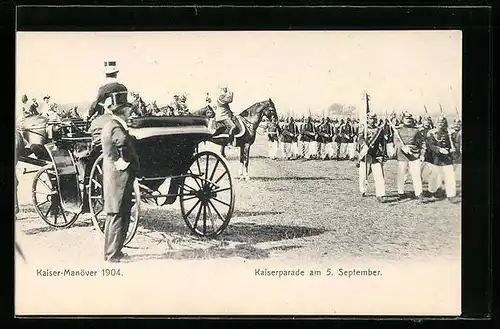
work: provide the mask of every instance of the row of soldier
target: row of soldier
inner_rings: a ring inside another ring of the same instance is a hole
[[[355,120],[349,118],[340,120],[327,118],[323,118],[319,123],[313,121],[311,117],[304,118],[300,121],[296,122],[293,117],[287,117],[283,123],[279,123],[274,119],[268,122],[265,129],[268,139],[269,157],[276,160],[278,148],[280,148],[283,159],[333,159],[342,160],[346,159],[355,160],[355,145],[359,123]]]
[[[388,119],[378,119],[375,113],[368,113],[368,127],[366,137],[363,128],[358,119],[332,120],[328,117],[316,123],[309,117],[296,123],[291,116],[281,124],[274,120],[267,123],[266,129],[270,159],[277,159],[277,149],[280,147],[283,159],[343,159],[358,160],[359,174],[359,188],[362,196],[366,196],[367,176],[373,172],[377,199],[383,203],[385,199],[385,180],[383,172],[383,163],[390,159],[396,159],[398,163],[398,198],[405,198],[404,184],[410,174],[414,187],[414,197],[421,200],[425,197],[440,198],[444,195],[451,201],[456,202],[456,182],[455,171],[461,165],[462,143],[462,127],[459,118],[450,127],[445,117],[438,118],[436,128],[431,117],[427,116],[415,120],[411,114],[406,112],[399,116],[393,115]],[[423,177],[427,177],[428,190],[424,192],[422,186]],[[443,180],[445,188],[441,189]]]

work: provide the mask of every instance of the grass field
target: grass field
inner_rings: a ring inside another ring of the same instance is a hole
[[[234,180],[236,199],[235,212],[227,230],[217,240],[203,240],[191,236],[181,217],[178,202],[168,207],[144,206],[139,231],[128,249],[133,261],[168,258],[183,259],[201,258],[206,259],[236,257],[246,258],[299,259],[384,259],[388,260],[409,259],[425,259],[431,257],[460,258],[461,203],[453,204],[443,200],[423,204],[411,199],[396,201],[396,160],[386,162],[386,188],[389,202],[384,204],[376,202],[371,180],[367,197],[363,198],[358,193],[358,172],[354,162],[348,161],[295,160],[291,161],[266,159],[267,147],[265,137],[260,134],[251,151],[250,171],[251,181]],[[102,243],[94,231],[88,216],[82,215],[70,229],[55,229],[50,227],[37,217],[31,204],[31,182],[33,174],[22,175],[19,171],[19,196],[21,212],[16,226],[24,235],[25,248],[35,250],[39,259],[43,254],[52,259],[58,258],[62,260],[76,254],[100,261]],[[237,149],[228,149],[227,153],[231,170],[234,178],[238,170]],[[408,192],[413,190],[409,181],[406,185]]]

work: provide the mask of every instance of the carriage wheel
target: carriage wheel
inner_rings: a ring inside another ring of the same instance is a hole
[[[103,159],[103,155],[101,154],[94,163],[90,174],[88,192],[89,206],[92,219],[94,226],[102,237],[104,234],[106,218],[106,214],[104,211],[103,180],[103,172],[102,167]],[[133,238],[137,230],[140,210],[140,195],[137,183],[134,183],[134,191],[132,200],[133,204],[131,214],[130,223],[124,245],[127,245]]]
[[[49,225],[54,227],[63,228],[69,227],[75,222],[78,217],[79,213],[70,212],[64,209],[61,204],[59,192],[57,186],[57,178],[52,164],[41,167],[35,175],[32,185],[32,200],[36,211],[41,218]]]
[[[229,223],[234,209],[235,197],[235,193],[233,188],[231,175],[226,160],[217,154],[209,151],[204,151],[195,155],[194,160],[188,172],[194,176],[186,177],[180,185],[180,202],[181,212],[186,224],[192,232],[200,236],[215,237],[222,233]]]

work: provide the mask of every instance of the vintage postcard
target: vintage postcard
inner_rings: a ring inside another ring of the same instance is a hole
[[[458,316],[461,312],[461,275],[462,33],[455,30],[390,31],[226,31],[114,32],[17,32],[16,39],[16,206],[15,315],[343,315]]]

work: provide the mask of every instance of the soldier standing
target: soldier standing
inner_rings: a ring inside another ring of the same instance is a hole
[[[280,132],[280,128],[277,121],[275,117],[272,117],[270,121],[267,124],[266,128],[266,132],[268,139],[268,154],[270,159],[272,160],[276,159],[277,155],[278,145],[278,136]]]
[[[332,149],[332,128],[329,117],[327,117],[324,121],[320,128],[319,134],[321,139],[321,156],[322,160],[331,159],[333,154]]]
[[[427,147],[430,152],[430,156],[433,168],[432,171],[432,175],[429,179],[429,191],[433,197],[439,198],[439,190],[444,178],[446,194],[449,201],[456,204],[456,184],[455,173],[453,167],[453,153],[455,153],[455,146],[447,129],[447,119],[441,116],[437,121],[437,128],[430,130],[427,134]]]
[[[421,172],[422,182],[428,182],[428,179],[431,175],[432,165],[431,154],[429,149],[426,146],[425,149],[424,159],[421,168]],[[420,129],[422,135],[425,141],[427,140],[427,136],[428,132],[432,129],[433,125],[432,120],[430,116],[424,116],[422,119],[422,125]],[[430,196],[428,191],[424,191],[424,196]]]
[[[367,188],[367,177],[371,171],[373,174],[375,186],[375,193],[378,201],[382,203],[385,202],[385,183],[383,171],[383,162],[385,157],[384,150],[384,146],[385,140],[383,134],[383,128],[377,125],[377,117],[375,113],[368,113],[367,116],[368,126],[360,129],[358,140],[360,150],[359,157],[359,189],[362,196],[366,196]],[[366,128],[366,140],[364,135]]]
[[[339,124],[338,118],[334,118],[332,122],[332,129],[333,139],[332,146],[333,152],[332,159],[336,159],[337,160],[339,159],[340,143]]]
[[[105,124],[102,131],[103,175],[104,209],[106,213],[104,252],[105,261],[118,262],[126,256],[121,250],[125,241],[130,221],[135,177],[139,167],[139,160],[133,144],[133,137],[129,135],[126,122],[130,115],[132,105],[127,102],[127,92],[125,87],[123,91],[111,93],[105,102],[112,114],[112,119]]]
[[[344,129],[346,144],[347,144],[346,151],[346,159],[353,160],[355,160],[355,154],[354,135],[354,131],[352,123],[350,118],[348,117],[346,121],[345,127]]]
[[[422,191],[421,170],[421,163],[423,162],[425,153],[425,140],[420,130],[415,126],[412,114],[408,113],[403,116],[403,125],[399,128],[395,129],[394,133],[396,136],[395,141],[396,155],[398,163],[397,185],[399,198],[401,199],[405,198],[404,188],[406,171],[409,170],[412,179],[415,197],[421,200],[423,199]]]
[[[302,135],[303,127],[305,123],[305,119],[303,116],[299,122],[298,127],[299,132],[297,142],[297,151],[296,158],[305,158],[306,152],[306,146],[304,140],[304,136]]]
[[[453,155],[454,164],[454,168],[456,177],[461,177],[462,152],[462,123],[460,119],[455,119],[454,124],[451,134],[451,139],[455,146],[456,151]]]
[[[297,152],[293,145],[297,142],[297,138],[299,131],[294,121],[293,117],[289,117],[291,118],[287,118],[285,125],[283,127],[281,134],[282,150],[282,154],[283,158],[288,160],[294,157]]]
[[[310,116],[308,116],[306,121],[302,128],[301,135],[302,133],[302,139],[305,145],[305,159],[310,159],[311,157],[314,153],[314,144],[313,142],[315,138],[316,134],[315,127],[312,121]]]

